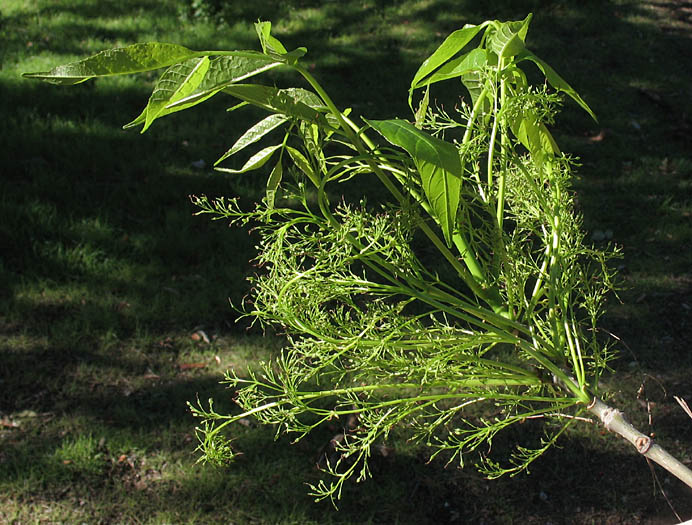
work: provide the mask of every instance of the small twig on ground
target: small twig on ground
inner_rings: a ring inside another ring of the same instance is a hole
[[[692,410],[689,406],[685,400],[677,396],[673,396],[674,398],[682,408],[688,416],[692,419]]]

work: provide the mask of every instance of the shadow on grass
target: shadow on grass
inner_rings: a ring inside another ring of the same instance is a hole
[[[601,447],[598,443],[563,438],[561,450],[551,450],[532,470],[532,475],[488,481],[468,469],[445,468],[439,459],[428,464],[423,456],[393,450],[386,458],[375,454],[371,466],[375,479],[359,484],[347,483],[338,513],[328,502],[313,503],[303,482],[316,483],[320,477],[313,466],[319,450],[331,435],[322,431],[291,447],[284,438],[274,442],[270,428],[244,429],[235,444],[244,456],[225,469],[183,466],[191,444],[189,435],[170,432],[158,443],[151,429],[151,422],[141,420],[129,429],[129,448],[122,448],[123,428],[101,421],[84,440],[72,435],[45,436],[38,433],[10,450],[13,456],[1,464],[2,482],[41,476],[41,490],[21,496],[27,504],[51,503],[87,507],[90,520],[147,520],[158,515],[177,522],[215,523],[229,516],[236,522],[281,523],[502,523],[520,521],[524,523],[598,523],[672,522],[674,517],[661,494],[651,495],[651,484],[638,481],[649,479],[647,464],[622,446]],[[658,474],[682,519],[692,517],[689,489],[683,489]],[[213,388],[210,380],[196,380],[177,385],[182,390]],[[158,456],[157,449],[167,450],[166,462]],[[186,420],[171,419],[170,424],[188,424]],[[622,484],[623,477],[637,482]],[[87,453],[75,450],[80,445]]]
[[[376,481],[349,488],[338,515],[327,505],[312,506],[299,480],[314,479],[314,454],[330,436],[324,432],[295,447],[272,443],[270,429],[250,429],[242,446],[246,457],[229,471],[185,470],[177,479],[157,464],[150,480],[141,459],[160,449],[189,464],[194,423],[184,406],[197,395],[224,400],[217,376],[179,372],[180,355],[200,353],[186,338],[198,325],[222,334],[238,334],[226,297],[240,302],[254,242],[246,234],[191,216],[188,193],[237,194],[249,201],[262,193],[260,177],[232,181],[189,166],[200,158],[210,165],[257,115],[219,115],[223,101],[164,119],[144,136],[118,128],[139,113],[148,95],[147,87],[113,87],[105,80],[66,89],[19,81],[0,85],[1,133],[6,153],[0,201],[1,287],[0,409],[5,415],[29,409],[50,420],[3,434],[2,484],[32,472],[45,477],[45,499],[70,498],[61,488],[68,481],[91,489],[115,516],[125,498],[155,503],[183,519],[203,518],[221,505],[232,505],[249,521],[277,521],[288,515],[310,521],[432,523],[485,519],[487,523],[519,516],[541,523],[575,514],[598,522],[616,508],[631,517],[664,512],[661,500],[643,497],[641,459],[622,451],[597,452],[598,441],[587,446],[570,440],[538,462],[531,477],[492,482],[405,454],[375,459]],[[601,123],[592,123],[569,102],[558,124],[560,145],[583,158],[578,199],[588,230],[608,231],[625,250],[626,306],[615,305],[605,324],[628,343],[634,355],[652,372],[665,374],[691,366],[690,292],[692,169],[689,154],[691,24],[665,16],[679,12],[676,2],[591,2],[541,1],[477,3],[439,2],[299,2],[255,5],[234,3],[225,19],[247,25],[258,18],[274,19],[277,34],[289,47],[307,45],[307,59],[338,103],[373,118],[407,115],[407,83],[420,62],[447,33],[466,23],[492,18],[523,18],[528,10],[536,10],[529,46],[557,68],[596,110]],[[67,13],[84,16],[84,23],[53,26],[66,37],[41,39],[45,32],[28,20],[2,18],[3,30],[14,25],[30,27],[29,33],[13,32],[2,58],[29,54],[26,39],[38,42],[31,50],[82,54],[84,37],[130,42],[138,40],[136,29],[110,30],[91,21],[108,8],[111,16],[160,15],[151,1],[136,8],[112,2],[74,7],[57,5],[41,13],[45,18]],[[100,463],[81,470],[55,452],[78,433],[94,436],[91,446]],[[622,475],[637,479],[631,492],[623,491]],[[676,392],[689,398],[690,384],[679,383]],[[453,93],[451,84],[439,90],[440,99]],[[670,433],[686,436],[679,421]],[[281,73],[270,80],[288,82]]]

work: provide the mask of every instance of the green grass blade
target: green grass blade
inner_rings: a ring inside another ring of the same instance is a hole
[[[414,161],[421,176],[424,193],[434,213],[435,218],[441,228],[447,244],[451,247],[451,239],[455,224],[456,214],[460,200],[461,178],[461,165],[458,152],[454,145],[427,134],[404,120],[366,121],[391,143],[406,150]]]
[[[27,73],[23,74],[24,77],[37,79],[56,84],[70,85],[83,82],[91,78],[109,76],[129,74],[153,70],[169,66],[199,55],[199,53],[179,45],[173,44],[151,42],[153,43],[140,43],[121,48],[106,50],[82,60],[58,66],[46,72]]]

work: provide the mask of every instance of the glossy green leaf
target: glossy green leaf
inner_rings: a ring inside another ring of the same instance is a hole
[[[303,121],[300,126],[301,136],[306,150],[315,163],[317,170],[324,174],[327,172],[326,161],[320,138],[320,128],[316,124]]]
[[[281,157],[272,170],[267,182],[266,193],[266,202],[269,209],[274,207],[276,192],[282,179],[283,171]]]
[[[474,107],[478,99],[483,93],[485,80],[480,71],[470,71],[461,75],[462,84],[465,86],[468,91],[471,98],[471,105]],[[491,109],[492,104],[488,97],[484,96],[479,109],[479,114],[488,113]]]
[[[315,186],[319,186],[319,181],[314,172],[309,162],[305,156],[299,151],[293,147],[287,146],[286,149],[297,168],[305,174],[312,181]]]
[[[144,123],[143,133],[155,118],[159,118],[168,114],[187,109],[208,99],[230,84],[244,80],[281,64],[275,60],[261,53],[250,51],[238,51],[209,60],[206,56],[206,63],[202,62],[202,68],[193,72],[189,70],[195,59],[172,66],[162,76],[156,86],[147,106],[138,117],[123,127],[128,128]],[[192,73],[189,77],[185,73]]]
[[[256,22],[255,29],[259,38],[263,53],[277,59],[284,63],[291,65],[295,64],[308,50],[303,47],[298,48],[290,52],[288,52],[282,43],[271,34],[271,22]]]
[[[292,65],[296,63],[300,58],[306,54],[307,48],[303,47],[299,47],[289,52],[279,55],[270,55],[278,60],[288,65]]]
[[[98,77],[129,74],[153,70],[170,66],[201,54],[176,44],[159,43],[153,42],[136,44],[121,48],[106,50],[85,59],[58,66],[46,72],[24,73],[24,77],[40,79],[52,83],[69,85],[83,82],[91,78]]]
[[[289,117],[279,114],[273,114],[260,121],[247,130],[233,145],[225,154],[216,161],[215,166],[224,160],[240,151],[246,147],[258,141],[267,134],[289,120]]]
[[[456,31],[449,35],[430,57],[423,62],[415,74],[411,83],[409,99],[410,104],[411,94],[414,89],[420,85],[422,80],[432,73],[465,47],[488,23],[479,25],[466,25],[461,29]]]
[[[529,25],[533,14],[529,14],[523,21],[517,21],[501,23],[494,23],[492,29],[488,29],[488,47],[501,58],[509,58],[515,56],[525,50],[524,44]]]
[[[275,145],[262,149],[250,158],[240,170],[236,170],[224,168],[215,168],[219,171],[230,173],[243,173],[261,168],[271,157],[276,150],[282,147],[282,145]]]
[[[217,57],[211,60],[209,68],[203,80],[194,93],[173,102],[166,107],[170,109],[180,106],[187,108],[200,102],[219,92],[231,84],[239,83],[261,73],[281,65],[282,63],[261,53],[255,52],[238,52],[238,54]]]
[[[272,112],[281,114],[307,121],[316,123],[321,126],[329,128],[329,123],[323,113],[327,109],[317,95],[307,90],[299,88],[281,89],[267,86],[252,84],[235,84],[227,87],[222,91],[235,97]]]
[[[420,174],[424,192],[436,219],[441,228],[447,243],[451,246],[451,237],[454,229],[457,210],[460,202],[461,176],[461,165],[457,148],[451,144],[428,134],[418,129],[407,121],[396,119],[395,120],[367,121],[378,132],[391,143],[406,150],[413,160]]]
[[[426,116],[429,104],[429,94],[430,90],[428,85],[426,88],[424,95],[419,104],[419,106],[415,113],[415,122],[416,128],[421,129],[425,121]]]
[[[255,23],[255,29],[259,38],[262,48],[265,53],[269,53],[284,54],[288,52],[280,41],[271,35],[271,22],[268,21],[260,22]]]
[[[530,112],[524,112],[521,116],[509,123],[513,133],[524,147],[530,152],[537,162],[542,164],[546,156],[554,156],[559,154],[560,150],[552,135],[544,124],[537,119],[535,115]]]
[[[589,106],[573,88],[550,66],[545,62],[534,54],[527,50],[518,57],[518,60],[528,60],[534,62],[543,73],[549,84],[554,88],[565,93],[573,99],[597,122],[597,118]]]
[[[461,77],[466,74],[480,70],[487,64],[487,52],[483,49],[477,48],[467,53],[462,56],[448,62],[441,67],[433,74],[419,83],[418,87],[454,78]]]
[[[325,129],[325,138],[328,139],[336,132],[340,130],[339,129],[341,124],[335,115],[330,112],[325,114],[327,121],[331,127],[331,129]],[[347,117],[351,114],[353,108],[345,108],[342,112],[342,116]]]
[[[144,123],[141,133],[145,132],[155,119],[164,115],[185,108],[166,109],[166,106],[178,100],[186,97],[197,89],[209,69],[210,60],[205,56],[190,59],[186,61],[169,67],[158,80],[150,97],[147,105],[140,115],[132,122],[123,127],[128,128]]]

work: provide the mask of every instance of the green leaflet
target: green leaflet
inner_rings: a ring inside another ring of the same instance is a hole
[[[246,172],[258,169],[264,165],[271,157],[276,150],[283,146],[279,144],[262,149],[250,158],[240,170],[236,170],[225,168],[214,168],[218,171],[237,174]]]
[[[277,113],[315,123],[326,128],[332,128],[323,113],[326,109],[320,98],[312,92],[300,88],[280,89],[268,86],[252,84],[234,84],[224,88],[223,92],[272,112]]]
[[[166,106],[191,94],[201,83],[209,68],[210,64],[209,58],[205,56],[200,58],[193,58],[186,61],[169,67],[159,79],[150,97],[147,105],[140,115],[130,123],[125,125],[124,128],[130,128],[144,122],[141,134],[146,131],[156,118],[185,108],[187,106],[167,110]]]
[[[24,77],[40,79],[55,84],[71,85],[83,82],[94,77],[110,76],[142,72],[166,67],[199,55],[200,53],[175,44],[159,43],[153,42],[135,44],[130,46],[103,51],[95,55],[79,61],[58,66],[47,72],[25,73]]]
[[[429,104],[429,90],[430,92],[429,85],[425,87],[426,89],[423,97],[419,104],[419,106],[415,113],[415,122],[416,128],[421,129],[425,121]]]
[[[253,53],[248,56],[248,51],[240,54],[220,56],[211,60],[209,68],[202,82],[194,92],[188,96],[170,103],[166,108],[171,109],[180,106],[189,107],[203,101],[232,84],[241,82],[261,73],[279,66],[283,63],[261,53]]]
[[[525,49],[525,40],[529,25],[533,14],[529,14],[523,21],[517,21],[501,23],[495,22],[488,31],[488,47],[500,58],[510,58],[517,55]]]
[[[289,65],[294,65],[307,51],[305,47],[300,47],[290,52],[288,52],[281,42],[271,34],[271,21],[260,22],[255,23],[255,29],[259,39],[264,54],[271,56]]]
[[[420,87],[442,81],[462,76],[472,72],[476,72],[484,67],[487,63],[487,54],[485,50],[477,48],[455,59],[448,62],[441,67],[433,74],[422,81],[415,87]]]
[[[286,148],[294,163],[313,183],[316,187],[320,187],[320,182],[306,157],[299,151],[292,147],[288,146]]]
[[[546,155],[550,156],[554,156],[560,152],[559,147],[543,122],[538,122],[534,114],[529,112],[509,123],[513,133],[521,143],[536,159],[541,165],[545,159]]]
[[[300,58],[306,54],[307,48],[303,47],[299,47],[289,52],[283,54],[277,55],[270,53],[268,54],[279,61],[288,65],[293,65],[297,63]]]
[[[522,112],[514,117],[508,119],[508,123],[513,134],[526,149],[535,157],[538,164],[542,165],[545,160],[546,156],[552,157],[560,153],[560,150],[552,135],[545,124],[540,121],[534,110],[525,108]],[[529,89],[526,77],[523,71],[517,67],[514,67],[509,71],[510,75],[508,82],[513,86],[510,89],[510,95],[517,89],[521,91]]]
[[[461,74],[461,81],[468,91],[470,95],[472,105],[475,106],[479,98],[484,92],[486,85],[485,77],[480,67],[477,69],[471,69]],[[498,64],[498,59],[495,54],[483,49],[484,56],[483,59],[478,58],[479,61],[484,60],[483,67],[488,66],[494,69]],[[481,100],[478,110],[481,114],[489,113],[492,105],[490,98],[492,94],[486,91]]]
[[[420,85],[420,81],[430,74],[461,50],[476,36],[481,29],[487,25],[487,22],[478,26],[472,25],[466,25],[461,29],[454,32],[448,36],[432,55],[425,60],[414,75],[409,93],[409,104],[412,91]]]
[[[480,71],[470,71],[461,75],[462,83],[465,86],[469,93],[471,98],[471,104],[474,106],[483,92],[484,86],[484,80]],[[481,104],[480,113],[484,114],[489,112],[491,107],[491,100],[486,96],[484,96],[480,103]]]
[[[142,133],[150,126],[154,119],[189,108],[206,100],[220,91],[227,85],[241,81],[282,64],[260,52],[230,52],[226,55],[210,59],[204,55],[199,63],[200,67],[193,71],[192,67],[196,63],[196,59],[172,66],[164,73],[157,83],[147,106],[136,119],[123,127],[128,128],[145,123]]]
[[[327,172],[324,152],[320,143],[320,138],[319,127],[315,124],[303,121],[301,124],[301,132],[306,150],[317,164],[317,168],[323,175]]]
[[[268,208],[274,208],[275,196],[283,175],[282,162],[281,158],[279,158],[278,162],[272,170],[267,182],[266,191],[266,200]]]
[[[451,239],[455,224],[456,214],[460,200],[461,178],[461,165],[457,149],[454,145],[427,134],[404,120],[396,119],[379,121],[366,121],[386,139],[391,143],[406,150],[413,160],[420,174],[425,195],[432,209],[448,245],[451,246]]]
[[[589,106],[573,88],[550,66],[541,59],[529,51],[526,50],[517,57],[517,62],[524,60],[529,60],[535,63],[542,72],[549,83],[554,88],[565,93],[573,99],[597,122],[597,118]]]
[[[281,125],[289,120],[289,117],[281,114],[274,114],[267,117],[254,125],[243,134],[223,156],[218,159],[214,164],[217,165],[224,160],[229,157],[240,151],[246,147],[258,141],[264,136]]]
[[[281,42],[270,34],[272,25],[270,21],[259,22],[255,23],[255,29],[260,41],[260,43],[264,53],[286,54],[288,52]]]

